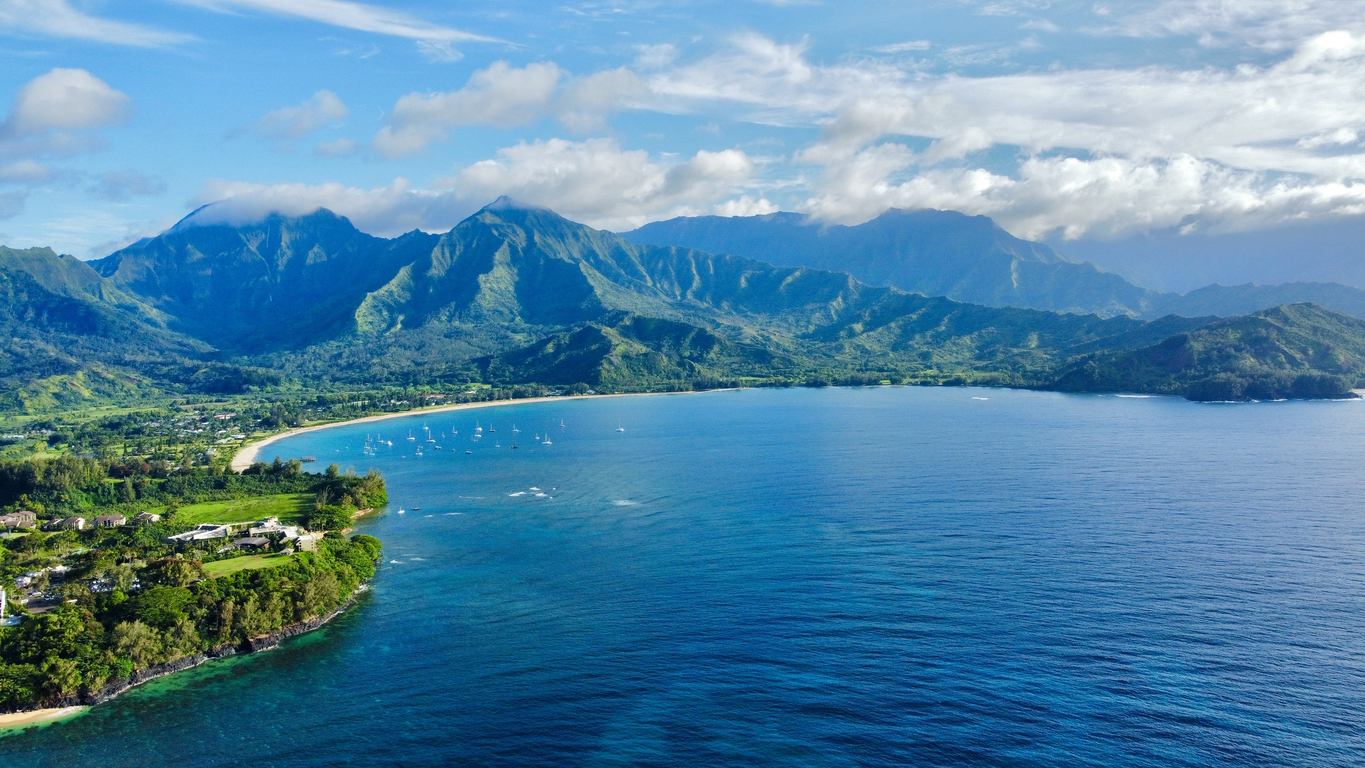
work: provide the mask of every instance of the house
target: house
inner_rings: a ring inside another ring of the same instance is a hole
[[[143,524],[155,523],[161,521],[161,515],[145,511],[144,511],[135,516],[134,520],[138,523]]]
[[[0,515],[0,528],[32,528],[36,526],[36,513],[28,510],[19,510],[17,511]]]
[[[257,522],[249,530],[250,536],[271,536],[278,535],[283,540],[291,540],[299,536],[300,532],[298,526],[288,526],[281,524],[278,517],[271,517]]]
[[[313,534],[308,534],[297,537],[296,544],[299,552],[312,552],[317,551],[317,545],[318,537]]]
[[[97,516],[94,521],[95,526],[103,528],[113,528],[125,525],[127,521],[126,517],[120,514],[108,515]]]
[[[245,537],[235,540],[233,545],[239,549],[260,549],[269,547],[271,540],[267,538],[257,536],[255,537]]]
[[[84,530],[87,523],[85,519],[80,517],[68,517],[57,522],[56,527],[64,529]]]
[[[181,543],[228,537],[233,531],[233,526],[225,524],[204,523],[189,531],[167,537],[167,541],[173,543]]]

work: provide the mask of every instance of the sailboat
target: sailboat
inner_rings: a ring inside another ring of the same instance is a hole
[[[518,433],[521,431],[516,427],[515,423],[513,423],[512,428],[512,432],[514,433]]]
[[[412,430],[410,430],[409,435],[407,438],[408,441],[415,441],[415,438],[412,433]]]
[[[544,440],[542,444],[545,445],[553,445],[549,434],[547,430]]]
[[[625,432],[624,427],[620,425],[622,424],[618,421],[618,427],[615,432],[621,432],[621,433]]]
[[[566,426],[562,418],[561,419],[559,425],[561,428]]]

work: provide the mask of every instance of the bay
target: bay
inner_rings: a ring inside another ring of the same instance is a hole
[[[1124,398],[961,388],[874,388],[735,392],[565,401],[419,415],[298,435],[268,451],[385,473],[393,503],[358,529],[385,542],[385,561],[369,592],[335,624],[269,652],[220,662],[156,681],[72,720],[0,738],[0,763],[7,766],[642,765],[1263,765],[1340,766],[1365,764],[1365,514],[1365,402],[1314,402],[1208,405],[1167,398]],[[414,455],[426,425],[442,448]],[[366,457],[366,436],[394,442]]]

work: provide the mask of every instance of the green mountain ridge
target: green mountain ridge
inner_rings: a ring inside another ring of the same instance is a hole
[[[775,264],[849,272],[861,282],[988,306],[1010,306],[1080,314],[1125,315],[1154,319],[1171,313],[1188,317],[1241,315],[1285,304],[1309,302],[1365,319],[1365,291],[1336,283],[1291,283],[1279,285],[1208,286],[1185,294],[1163,293],[1139,287],[1090,263],[1073,261],[1045,244],[1015,238],[988,218],[947,211],[891,209],[875,219],[855,226],[827,225],[802,214],[778,213],[750,217],[690,216],[652,223],[621,235],[636,244],[688,247],[715,253],[730,253]]]
[[[325,209],[298,219],[276,216],[238,227],[187,222],[90,265],[44,251],[0,258],[0,275],[11,287],[0,317],[23,332],[11,334],[2,352],[18,394],[0,407],[27,411],[148,392],[231,392],[280,386],[286,382],[344,387],[421,383],[537,384],[603,391],[673,390],[738,384],[876,383],[972,383],[1079,390],[1131,389],[1197,395],[1197,383],[1221,375],[1244,379],[1282,368],[1295,376],[1273,378],[1275,394],[1343,395],[1364,370],[1314,351],[1322,338],[1365,338],[1365,330],[1326,310],[1287,309],[1277,322],[1287,365],[1249,364],[1233,349],[1242,337],[1200,334],[1219,320],[1170,316],[1154,320],[979,305],[867,285],[846,273],[774,264],[680,247],[640,245],[541,210],[499,200],[440,236],[413,232],[393,240],[371,238]],[[1160,378],[1124,355],[1195,337],[1211,363],[1188,375]],[[1315,387],[1293,383],[1306,374],[1326,376]],[[1269,389],[1242,386],[1247,398]],[[1340,341],[1335,348],[1355,350],[1355,342]]]

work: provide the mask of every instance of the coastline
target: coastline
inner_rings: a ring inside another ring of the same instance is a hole
[[[210,661],[272,649],[285,640],[314,631],[329,623],[354,605],[359,595],[368,590],[368,582],[360,585],[343,604],[327,614],[283,627],[269,634],[248,639],[240,643],[214,647],[205,652],[158,664],[136,671],[128,678],[111,682],[98,691],[70,696],[58,702],[62,706],[0,714],[0,736],[6,731],[63,720],[85,712],[93,706],[103,703],[147,682],[179,672],[197,667]]]
[[[577,395],[565,395],[444,405],[401,412],[380,414],[348,420],[297,428],[265,437],[242,446],[233,456],[229,466],[234,471],[240,473],[257,461],[261,450],[273,443],[297,435],[347,425],[372,422],[424,414],[503,406],[575,400],[607,398],[704,394],[712,392],[737,391],[731,388],[710,390],[696,390],[680,392],[659,392]]]

